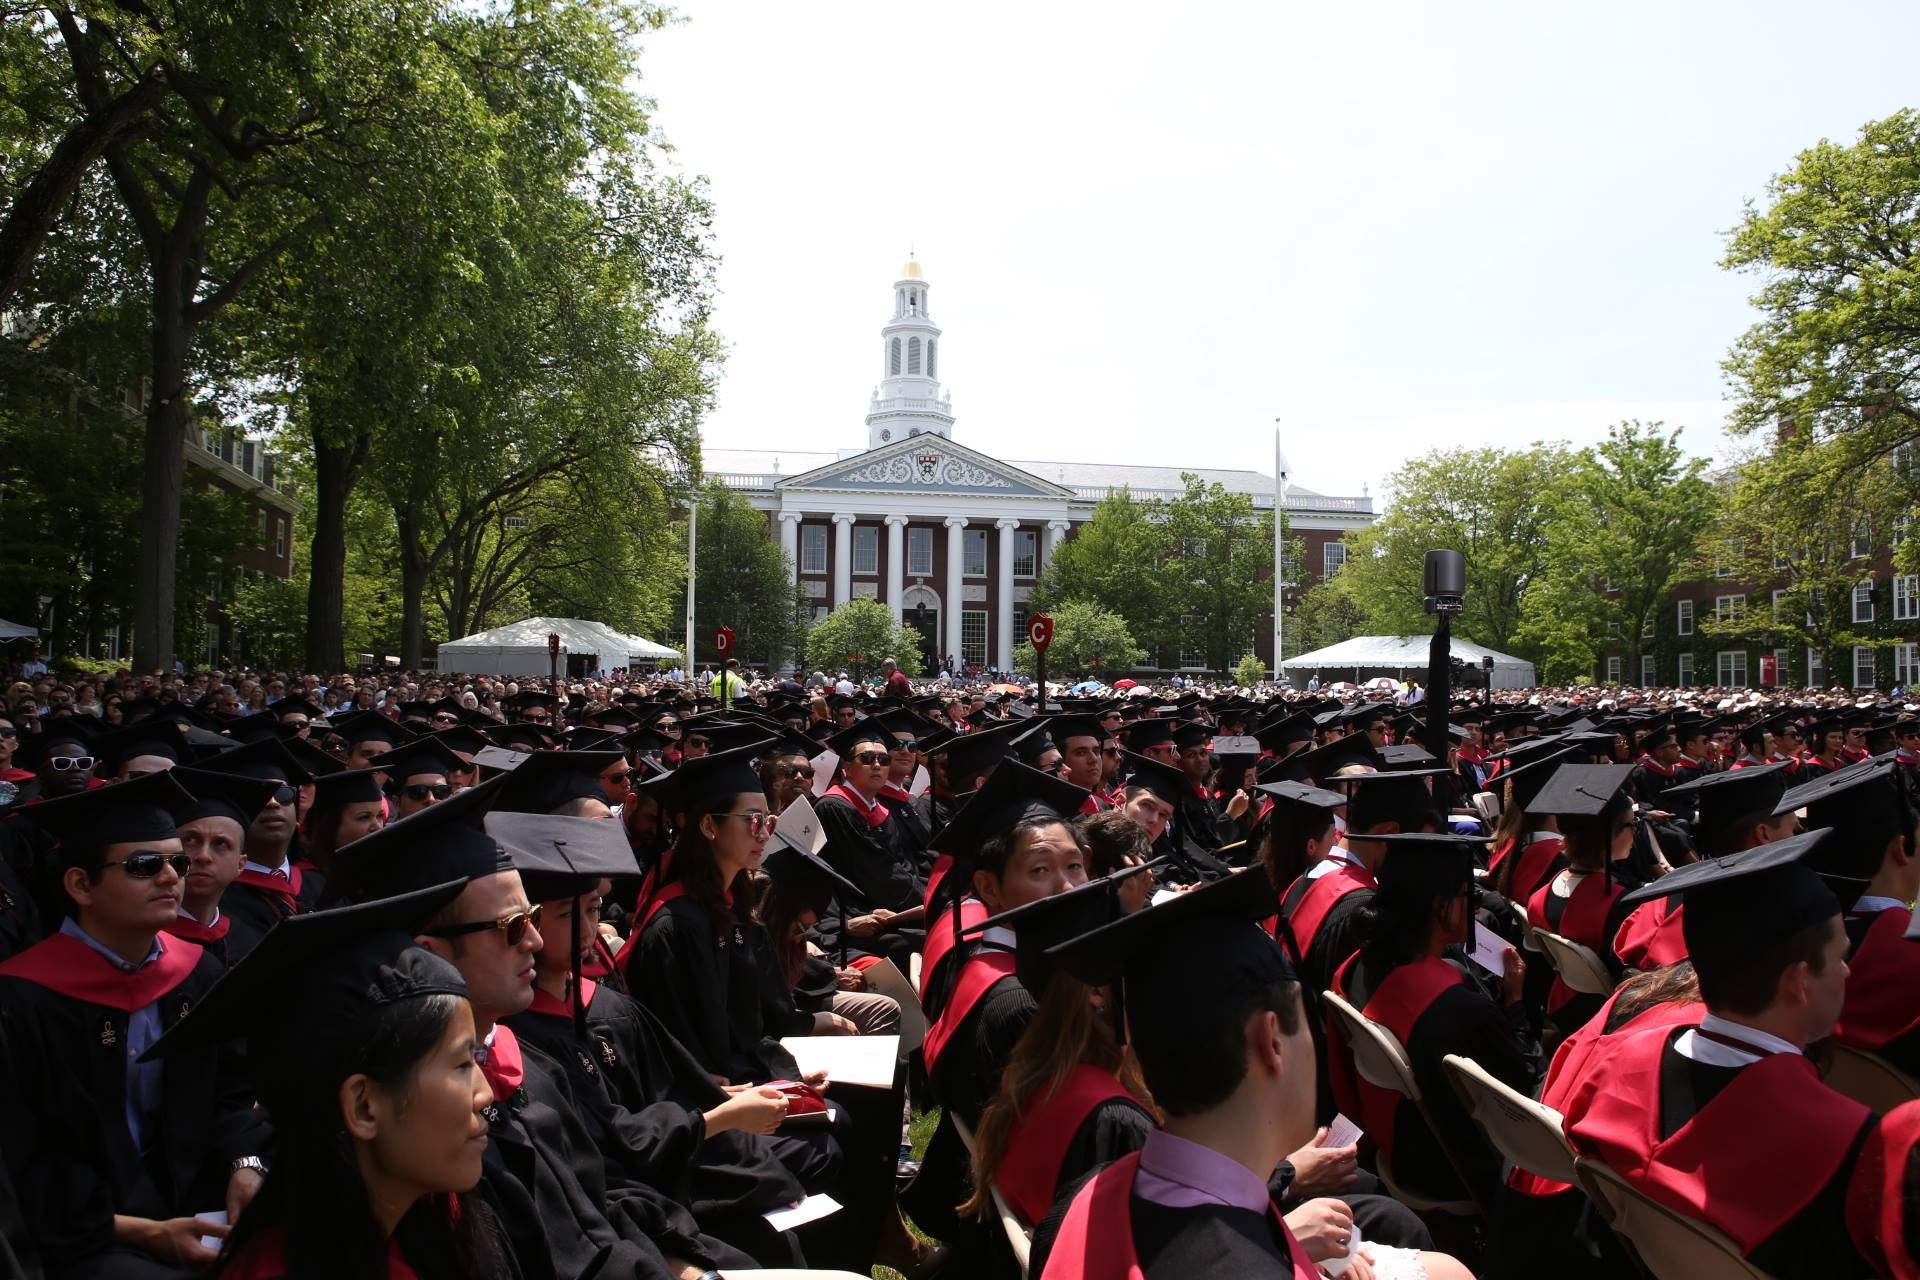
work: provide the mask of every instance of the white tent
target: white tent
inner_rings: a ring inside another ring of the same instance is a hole
[[[1323,679],[1363,680],[1384,675],[1399,678],[1425,679],[1431,636],[1363,636],[1285,660],[1284,667],[1298,682],[1306,672],[1319,673]],[[1450,641],[1450,655],[1478,668],[1488,656],[1493,659],[1492,689],[1529,688],[1536,684],[1535,668],[1531,662],[1454,637]]]
[[[36,637],[40,634],[37,629],[0,619],[0,641],[32,637]]]
[[[631,668],[675,655],[674,650],[637,636],[625,635],[604,624],[586,620],[548,617],[534,617],[439,645],[438,669],[443,672],[516,676],[549,674],[548,635],[556,633],[561,637],[562,671],[567,670],[566,658],[586,658],[589,671]]]

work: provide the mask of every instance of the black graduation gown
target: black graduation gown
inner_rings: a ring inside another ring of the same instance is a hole
[[[111,1216],[115,1213],[162,1220],[224,1207],[232,1160],[271,1153],[271,1130],[254,1104],[241,1049],[230,1043],[171,1054],[160,1063],[164,1103],[153,1118],[152,1151],[141,1155],[125,1122],[128,1013],[63,994],[22,978],[0,977],[0,1037],[8,1047],[11,1095],[25,1103],[9,1115],[5,1152],[15,1189],[50,1272],[111,1249]],[[158,1002],[163,1032],[188,1011],[226,970],[217,958],[203,953],[192,971]]]
[[[1210,794],[1189,789],[1183,796],[1178,812],[1178,825],[1182,835],[1209,852],[1217,850],[1224,844],[1237,840],[1244,834],[1234,821],[1226,816],[1224,806]]]
[[[230,963],[236,963],[243,958],[268,930],[287,914],[280,898],[248,884],[237,881],[228,886],[221,898],[220,911],[232,920],[228,943]],[[296,897],[299,913],[311,912],[317,908],[325,891],[327,878],[324,873],[310,867],[302,867],[300,889]]]
[[[1456,1199],[1466,1195],[1453,1164],[1463,1167],[1482,1203],[1491,1202],[1501,1175],[1499,1160],[1458,1098],[1443,1063],[1448,1054],[1471,1058],[1493,1076],[1526,1097],[1535,1095],[1541,1071],[1539,1046],[1524,1003],[1503,1008],[1480,987],[1466,966],[1454,961],[1469,979],[1440,993],[1416,1021],[1405,1047],[1435,1126],[1430,1130],[1411,1104],[1402,1103],[1394,1129],[1394,1175],[1407,1186]],[[1362,1009],[1378,984],[1392,970],[1373,966],[1363,951],[1348,972],[1348,1000]]]
[[[917,872],[918,860],[924,856],[924,846],[912,846],[898,813],[892,811],[880,826],[870,826],[864,815],[838,796],[828,795],[819,799],[816,808],[826,840],[821,857],[860,890],[865,905],[857,909],[837,902],[818,922],[822,933],[835,938],[839,947],[843,919],[878,909],[901,912],[923,905],[926,895],[925,879]],[[910,973],[911,955],[924,946],[924,926],[888,930],[864,939],[844,934],[844,948],[849,955],[880,955],[892,960],[903,973]]]
[[[1770,1275],[1782,1277],[1866,1277],[1876,1274],[1853,1242],[1846,1219],[1846,1192],[1861,1150],[1880,1119],[1876,1116],[1861,1126],[1836,1174],[1805,1208],[1749,1252],[1748,1260]],[[1661,1058],[1660,1089],[1660,1130],[1663,1140],[1681,1128],[1737,1077],[1743,1068],[1708,1065],[1685,1057],[1673,1048],[1674,1034]],[[1756,1124],[1765,1124],[1765,1117],[1755,1116]]]
[[[1008,976],[997,982],[971,1008],[938,1057],[929,1082],[935,1099],[976,1130],[984,1107],[998,1092],[1001,1073],[1037,1008],[1037,1003],[1016,977]]]
[[[931,835],[936,834],[949,822],[965,797],[937,796],[931,787],[913,801],[912,807],[921,827]]]
[[[643,929],[629,961],[628,978],[633,994],[708,1073],[738,1084],[797,1077],[797,1065],[764,1025],[762,977],[748,934],[763,927],[726,911],[722,932],[716,935],[710,908],[684,895],[662,906]]]
[[[1361,909],[1371,903],[1374,893],[1372,889],[1358,888],[1341,896],[1327,911],[1304,957],[1303,983],[1316,995],[1332,988],[1334,974],[1365,942],[1365,934],[1361,919]]]
[[[25,877],[16,872],[5,858],[0,857],[0,961],[22,952],[39,940],[42,935],[36,906]]]
[[[484,1157],[483,1192],[496,1211],[523,1271],[529,1276],[549,1274],[560,1280],[647,1280],[670,1275],[665,1254],[704,1266],[753,1265],[736,1252],[702,1235],[689,1212],[652,1188],[633,1182],[601,1156],[562,1068],[531,1045],[521,1045],[525,1078],[514,1095],[485,1109],[491,1139]]]

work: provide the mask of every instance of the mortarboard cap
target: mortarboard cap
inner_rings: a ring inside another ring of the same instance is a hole
[[[1117,890],[1122,883],[1133,876],[1148,871],[1152,864],[1141,863],[984,919],[963,930],[962,937],[975,937],[990,929],[1004,927],[1014,930],[1016,975],[1023,987],[1038,1000],[1058,966],[1048,953],[1057,946],[1122,918],[1125,914]]]
[[[1487,845],[1486,838],[1444,832],[1387,834],[1370,837],[1386,845],[1386,853],[1377,873],[1379,893],[1402,900],[1428,898],[1465,890],[1472,885],[1478,856],[1484,855]]]
[[[250,826],[256,816],[283,783],[276,781],[208,771],[183,766],[177,770],[176,780],[189,790],[194,799],[173,810],[175,826],[213,816],[236,821],[244,829]]]
[[[1832,888],[1802,861],[1825,841],[1830,831],[1822,828],[1719,858],[1692,863],[1622,896],[1625,905],[1680,895],[1685,904],[1683,931],[1688,950],[1697,965],[1740,965],[1758,942],[1780,941],[1842,912]]]
[[[1392,772],[1420,769],[1436,763],[1436,757],[1423,746],[1416,743],[1401,743],[1378,748],[1385,765],[1385,771]]]
[[[1783,811],[1780,806],[1788,791],[1787,765],[1783,762],[1712,773],[1666,790],[1660,800],[1678,812],[1697,805],[1694,829],[1696,844],[1704,850],[1715,844],[1715,838],[1741,819],[1751,816],[1762,819]]]
[[[349,844],[337,851],[328,886],[328,898],[363,901],[410,892],[420,888],[511,871],[514,867],[497,842],[480,828],[480,819],[497,796],[508,774],[466,789]]]
[[[262,714],[278,719],[291,714],[302,714],[308,717],[309,721],[323,719],[327,716],[324,710],[303,696],[297,695],[289,695],[274,702]]]
[[[407,777],[435,774],[451,779],[452,774],[463,767],[462,762],[438,736],[427,736],[402,745],[379,757],[379,770],[397,785],[404,782]]]
[[[1030,727],[1023,722],[1015,721],[954,736],[937,747],[929,748],[929,754],[944,754],[948,763],[948,773],[953,785],[962,789],[975,778],[990,773],[999,762],[1014,755],[1012,740]]]
[[[314,809],[343,810],[347,805],[377,803],[383,798],[379,778],[384,769],[369,768],[357,770],[343,770],[325,776],[315,781]]]
[[[686,761],[673,771],[645,781],[639,789],[657,799],[664,811],[675,813],[691,813],[702,798],[764,793],[753,763],[761,747],[756,744],[713,753]]]
[[[606,800],[597,775],[615,763],[625,761],[625,753],[615,750],[569,751],[537,751],[514,767],[493,806],[494,810],[546,815],[576,799],[589,798]]]
[[[1805,808],[1807,825],[1831,829],[1835,835],[1809,860],[1820,873],[1856,882],[1854,893],[1841,895],[1849,906],[1879,870],[1887,845],[1895,834],[1912,838],[1920,813],[1916,813],[1912,778],[1892,754],[1863,761],[1798,785],[1781,796],[1774,812],[1789,812]]]
[[[348,743],[356,745],[367,742],[384,742],[396,746],[411,739],[414,735],[378,711],[366,710],[333,719],[329,725],[330,730],[339,733]]]
[[[957,864],[975,859],[985,842],[1008,831],[1023,818],[1050,814],[1069,821],[1078,812],[1091,793],[1059,778],[1013,760],[1002,764],[929,842],[929,849],[951,855]]]
[[[1378,771],[1385,771],[1385,760],[1364,733],[1352,733],[1321,746],[1290,757],[1315,783],[1323,783],[1334,776],[1340,768],[1356,765],[1366,765]]]
[[[1332,785],[1351,788],[1348,815],[1350,832],[1353,837],[1365,838],[1361,833],[1384,822],[1395,821],[1404,829],[1430,823],[1437,818],[1437,804],[1426,780],[1449,771],[1429,768],[1345,775],[1332,780]]]
[[[471,758],[491,745],[490,740],[476,728],[468,725],[461,725],[439,731],[432,736],[457,756]]]
[[[116,773],[141,756],[163,758],[177,765],[189,757],[180,722],[155,717],[135,724],[96,734],[91,743],[93,752],[108,773]]]
[[[1597,765],[1566,762],[1557,763],[1531,800],[1524,804],[1524,813],[1537,816],[1545,815],[1577,820],[1598,820],[1617,799],[1630,803],[1621,793],[1633,771],[1630,765]],[[1537,768],[1553,761],[1541,761],[1530,767]]]
[[[817,854],[799,849],[790,844],[778,843],[770,846],[762,859],[761,868],[784,892],[800,900],[817,916],[825,915],[836,899],[844,910],[865,906],[865,898],[857,886],[842,876]]]
[[[557,740],[554,734],[544,726],[523,722],[511,724],[496,725],[483,731],[497,746],[516,751],[529,753],[547,750],[553,746]]]
[[[496,809],[486,814],[482,822],[485,834],[495,840],[521,876],[530,901],[541,902],[590,893],[602,879],[638,874],[639,868],[632,850],[619,823],[605,819],[559,816],[540,813],[506,812]]]
[[[1136,787],[1144,788],[1168,805],[1177,809],[1192,789],[1183,771],[1163,762],[1127,751],[1123,753],[1122,767],[1126,772],[1125,786],[1130,789]]]
[[[91,788],[71,795],[44,799],[17,809],[17,814],[45,830],[56,840],[61,866],[88,866],[99,851],[109,845],[176,838],[176,813],[192,804],[195,798],[173,775],[174,770],[161,770],[122,782]]]

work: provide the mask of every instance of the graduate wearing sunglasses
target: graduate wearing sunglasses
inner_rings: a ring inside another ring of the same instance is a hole
[[[893,761],[895,712],[862,720],[830,737],[826,745],[840,758],[835,780],[815,806],[827,840],[821,855],[839,873],[859,889],[867,904],[862,914],[839,913],[821,920],[822,931],[838,938],[843,921],[846,951],[851,955],[871,954],[889,957],[903,974],[911,972],[911,956],[924,945],[926,882],[919,869],[925,858],[925,844],[916,845],[907,820],[895,812],[908,806],[884,797]],[[911,728],[910,721],[902,720],[901,729]]]
[[[32,819],[58,842],[43,866],[43,921],[59,923],[49,937],[0,966],[0,1021],[6,1028],[15,1096],[35,1101],[10,1116],[5,1157],[46,1267],[56,1274],[89,1267],[118,1274],[162,1274],[212,1261],[199,1238],[226,1234],[191,1215],[219,1206],[236,1217],[258,1184],[268,1136],[232,1047],[209,1045],[160,1064],[136,1059],[208,992],[225,965],[197,945],[165,932],[179,913],[192,860],[183,848],[175,823],[197,803],[169,770],[37,805]]]

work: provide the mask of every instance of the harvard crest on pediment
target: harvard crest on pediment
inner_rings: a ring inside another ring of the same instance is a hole
[[[928,433],[860,454],[780,482],[780,489],[876,490],[939,493],[991,493],[1012,496],[1072,497],[1071,491],[1032,474],[994,460],[944,438]]]

